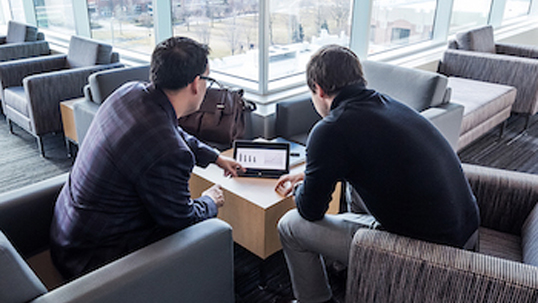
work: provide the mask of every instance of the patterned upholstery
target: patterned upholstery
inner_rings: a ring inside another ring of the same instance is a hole
[[[83,97],[83,88],[87,83],[90,74],[102,70],[124,66],[117,61],[119,55],[112,53],[112,46],[94,40],[73,36],[70,41],[68,55],[55,55],[8,62],[0,65],[0,78],[2,86],[2,105],[8,124],[14,122],[36,137],[41,154],[44,155],[41,137],[48,133],[62,131],[62,126],[59,105],[61,101]]]
[[[538,201],[538,176],[528,174],[464,164],[463,168],[468,178],[479,205],[482,224],[480,231],[480,254],[460,249],[426,242],[375,230],[361,229],[355,235],[351,249],[347,285],[346,302],[434,302],[538,302],[538,267],[534,266],[537,252],[535,240],[538,236],[538,211],[533,210]]]
[[[113,91],[125,83],[131,81],[149,81],[149,65],[101,71],[91,75],[88,80],[89,84],[84,88],[85,98],[73,104],[73,108],[78,144],[82,143],[87,132],[99,107]]]
[[[24,24],[19,22],[13,21],[8,21],[8,29],[6,39],[6,43],[18,43],[36,41],[38,37],[37,35],[38,31],[37,27],[28,24]]]
[[[456,36],[457,48],[463,50],[492,53],[496,53],[496,49],[494,40],[493,29],[492,25],[488,25],[483,27],[478,28],[464,32],[458,33]]]
[[[512,112],[523,114],[529,117],[538,112],[538,59],[538,47],[498,43],[494,43],[494,47],[490,44],[493,39],[493,29],[489,26],[457,34],[457,39],[449,42],[449,47],[444,53],[439,65],[438,72],[450,77],[457,77],[512,86],[517,89],[516,99],[512,108]]]
[[[462,149],[475,140],[495,127],[502,123],[509,117],[517,92],[514,87],[455,77],[448,77],[448,86],[452,89],[451,102],[462,105],[464,108],[463,118],[458,143],[458,150]]]
[[[112,50],[112,46],[108,44],[98,43],[93,40],[77,36],[72,36],[70,42],[67,58],[67,67],[73,68],[91,66],[98,64],[107,64],[111,63]]]
[[[49,55],[50,53],[48,42],[44,41],[44,34],[38,31],[37,27],[27,24],[21,23],[14,21],[9,21],[7,35],[5,36],[0,36],[0,62],[23,58],[34,57],[44,55]]]
[[[533,210],[525,222],[522,228],[522,255],[524,263],[533,265],[538,267],[538,208],[535,206]]]

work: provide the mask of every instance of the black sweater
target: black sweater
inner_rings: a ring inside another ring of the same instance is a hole
[[[369,210],[385,229],[393,233],[433,242],[461,247],[480,224],[477,204],[461,168],[459,159],[443,136],[429,121],[414,110],[387,96],[368,89],[361,85],[353,85],[343,89],[333,101],[330,114],[318,123],[311,132],[307,144],[307,161],[304,183],[296,191],[296,204],[301,215],[308,220],[319,220],[324,216],[337,180],[349,181],[362,197]]]

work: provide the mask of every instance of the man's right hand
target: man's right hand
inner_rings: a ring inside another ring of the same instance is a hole
[[[216,184],[211,187],[202,193],[202,196],[208,196],[213,200],[217,207],[218,208],[223,207],[225,202],[223,192],[221,186],[217,184]]]
[[[299,182],[303,180],[305,176],[304,172],[299,172],[301,173],[292,174],[288,174],[280,177],[275,187],[275,191],[281,195],[283,196],[287,196],[292,193],[294,186]]]

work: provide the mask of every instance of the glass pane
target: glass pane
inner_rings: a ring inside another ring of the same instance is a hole
[[[304,72],[308,61],[313,53],[323,45],[334,44],[349,46],[350,37],[352,0],[299,0],[295,1],[283,0],[270,0],[269,38],[270,42],[269,51],[269,81],[282,80]]]
[[[154,39],[153,9],[151,1],[135,1],[113,0],[88,0],[88,6],[90,21],[92,38],[110,43],[115,47],[146,54],[150,54],[153,50],[155,44]]]
[[[507,0],[503,17],[503,20],[526,15],[530,12],[529,11],[531,0]]]
[[[406,0],[373,0],[372,15],[370,33],[369,54],[376,53],[414,43],[431,39],[436,9],[437,0],[410,1]]]
[[[488,19],[491,7],[492,0],[454,0],[453,5],[453,10],[450,25],[449,33],[456,33],[464,30],[483,25],[487,24]]]
[[[209,45],[211,49],[210,60],[210,70],[254,81],[258,81],[258,31],[259,25],[258,0],[237,0],[219,1],[197,0],[172,0],[172,13],[174,36],[185,36]]]
[[[9,2],[11,10],[12,17],[14,21],[25,22],[26,22],[23,8],[23,4],[22,1],[18,0],[9,0]]]
[[[71,35],[75,33],[74,15],[71,0],[34,0],[37,23],[38,27],[48,29],[54,32],[58,32]]]

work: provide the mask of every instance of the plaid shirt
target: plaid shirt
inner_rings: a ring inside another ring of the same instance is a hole
[[[183,228],[216,215],[217,209],[211,198],[204,196],[192,201],[190,195],[188,182],[194,165],[205,166],[216,161],[218,153],[177,127],[177,119],[175,111],[165,94],[149,84],[132,82],[124,85],[111,95],[98,111],[79,152],[68,181],[61,192],[56,203],[51,231],[51,251],[54,263],[63,275],[67,277],[81,274]]]

